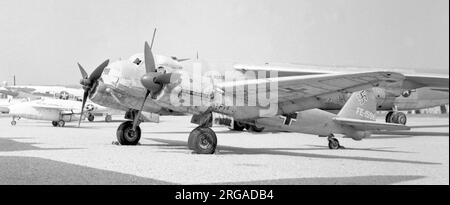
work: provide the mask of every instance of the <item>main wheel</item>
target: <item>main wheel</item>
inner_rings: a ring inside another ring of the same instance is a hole
[[[64,127],[65,125],[65,121],[61,120],[59,121],[58,122],[58,127]]]
[[[407,118],[405,114],[401,112],[397,112],[393,114],[392,119],[393,119],[392,121],[393,123],[405,125],[407,121]]]
[[[56,121],[52,121],[52,125],[55,127],[57,127],[58,126],[58,122]]]
[[[232,130],[237,131],[242,131],[246,128],[246,124],[242,123],[238,121],[234,121],[233,123],[233,127]]]
[[[261,132],[266,128],[262,127],[258,127],[254,125],[249,125],[249,126],[248,130],[252,132]]]
[[[136,130],[132,131],[133,125],[133,121],[126,121],[119,126],[117,130],[116,135],[118,142],[122,145],[137,145],[140,139],[141,135],[141,130],[139,126],[136,127]]]
[[[335,138],[330,138],[329,140],[328,138],[329,144],[328,143],[329,149],[339,149],[341,147],[339,141]]]
[[[88,117],[88,121],[92,122],[92,120],[93,122],[95,118],[94,115],[90,114]]]
[[[388,112],[387,116],[386,114],[385,122],[388,123],[392,123],[392,116],[394,112],[390,111],[391,112]]]
[[[14,126],[16,125],[16,121],[14,119],[12,122],[11,120],[11,125]]]
[[[112,120],[112,116],[110,115],[106,115],[105,120],[105,122],[111,122]]]
[[[191,132],[189,137],[188,144],[189,147],[199,154],[213,154],[215,151],[217,144],[217,138],[215,133],[212,129],[204,127],[198,127]]]

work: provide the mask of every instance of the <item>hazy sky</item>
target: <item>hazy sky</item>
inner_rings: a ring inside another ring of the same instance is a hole
[[[80,77],[76,62],[80,61],[89,71],[106,59],[127,58],[133,54],[143,51],[143,44],[146,40],[150,41],[154,26],[158,28],[154,49],[156,53],[181,57],[194,57],[197,49],[202,59],[214,61],[225,61],[244,63],[257,63],[272,62],[334,65],[375,66],[414,68],[419,72],[436,73],[448,73],[449,61],[449,0],[443,0],[219,0],[39,0],[0,0],[0,81],[12,79],[14,73],[20,84],[76,84]]]

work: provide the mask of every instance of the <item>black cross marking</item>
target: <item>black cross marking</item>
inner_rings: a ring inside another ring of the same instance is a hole
[[[284,119],[284,120],[283,124],[287,126],[290,126],[292,122],[292,121],[296,121],[297,117],[297,113],[292,113],[288,114],[284,114],[280,117],[283,119]]]

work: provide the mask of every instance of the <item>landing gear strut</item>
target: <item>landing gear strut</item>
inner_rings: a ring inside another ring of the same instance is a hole
[[[407,118],[405,114],[401,112],[391,111],[386,115],[386,117],[385,121],[388,123],[392,123],[401,124],[405,125],[407,121]]]
[[[11,125],[14,126],[15,126],[17,122],[16,123],[15,117],[12,117]]]
[[[330,135],[329,137],[328,135],[328,143],[329,141],[328,145],[329,149],[345,149],[345,147],[341,146],[338,139],[335,138],[334,135]]]

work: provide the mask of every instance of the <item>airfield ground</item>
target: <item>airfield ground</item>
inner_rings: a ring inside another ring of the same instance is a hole
[[[101,122],[83,122],[81,128],[77,128],[75,123],[67,123],[65,128],[55,128],[48,122],[20,119],[15,127],[10,125],[11,118],[0,117],[0,184],[290,184],[449,184],[449,156],[448,115],[443,117],[429,116],[409,116],[409,125],[416,126],[413,130],[424,132],[422,136],[395,136],[388,134],[383,134],[361,141],[354,141],[350,139],[340,139],[342,145],[347,146],[346,150],[328,150],[326,139],[304,134],[280,132],[266,132],[258,134],[246,132],[233,132],[224,127],[214,127],[218,137],[219,153],[214,155],[194,155],[186,146],[188,134],[195,127],[188,116],[162,117],[160,124],[146,123],[141,125],[143,133],[140,146],[120,146],[112,144],[119,121],[109,123]],[[429,132],[445,133],[433,136]]]

